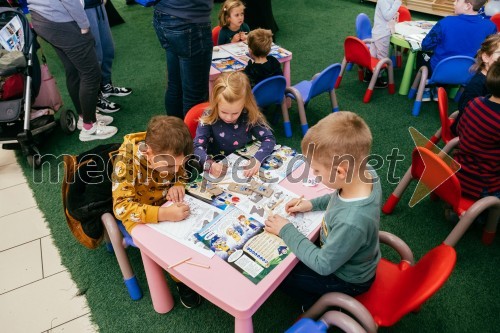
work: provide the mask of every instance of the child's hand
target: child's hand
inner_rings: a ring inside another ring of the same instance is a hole
[[[249,178],[253,176],[258,173],[260,168],[261,164],[259,161],[254,158],[252,158],[248,163],[246,167],[245,166],[246,170],[243,171],[244,176]]]
[[[286,219],[278,215],[271,215],[266,219],[265,224],[265,231],[278,236],[281,230],[289,221]]]
[[[293,216],[297,213],[302,212],[307,212],[312,210],[312,203],[308,200],[302,200],[298,206],[296,206],[300,199],[296,198],[291,200],[285,205],[285,211],[289,214]]]
[[[234,35],[231,40],[231,43],[235,43],[240,41],[241,39],[241,35],[242,34],[238,33]]]
[[[225,176],[226,171],[226,167],[221,163],[219,162],[215,162],[217,163],[213,163],[210,168],[209,173],[216,178],[222,177]]]
[[[188,205],[184,203],[175,203],[168,207],[164,207],[160,208],[162,211],[160,211],[159,220],[162,221],[170,221],[174,222],[183,220],[189,216],[190,214],[190,209]]]
[[[183,201],[185,193],[185,189],[184,186],[180,185],[175,185],[170,188],[167,193],[167,200],[172,201],[175,203]]]
[[[247,34],[245,32],[241,32],[239,33],[240,35],[240,40],[242,41],[246,41],[247,39]]]

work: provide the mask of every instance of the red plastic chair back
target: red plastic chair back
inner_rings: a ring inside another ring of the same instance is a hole
[[[218,40],[221,27],[219,26],[217,26],[212,29],[212,37],[213,45],[216,46],[218,45]]]
[[[442,158],[428,149],[423,147],[417,147],[412,154],[412,161],[411,172],[413,178],[418,179],[430,189],[434,189],[433,193],[452,206],[455,211],[459,211],[459,205],[461,197],[461,186],[458,179],[455,174]]]
[[[203,113],[209,106],[209,102],[205,102],[196,105],[191,108],[186,115],[184,119],[184,122],[187,126],[189,130],[192,137],[193,139],[196,135],[196,130],[198,125],[199,119]]]
[[[353,36],[349,36],[345,38],[344,47],[345,57],[348,63],[353,63],[358,65],[362,67],[372,69],[371,57],[370,52],[366,44],[358,38]]]
[[[441,124],[441,138],[445,144],[454,138],[450,128],[453,121],[449,119],[448,112],[448,97],[446,91],[443,87],[438,87],[438,106]]]
[[[402,262],[398,264],[393,263],[382,258],[377,268],[376,279],[368,292],[356,297],[369,311],[378,325],[386,327],[391,326],[398,322],[402,317],[410,312],[418,310],[420,306],[439,290],[446,281],[453,270],[456,260],[456,253],[453,247],[445,244],[441,244],[428,252],[417,262],[415,266],[411,266],[406,262]]]
[[[402,5],[401,5],[398,10],[399,16],[398,22],[412,21],[411,20],[411,14],[408,8]]]
[[[497,27],[497,31],[500,31],[500,13],[497,13],[493,15],[490,19]]]

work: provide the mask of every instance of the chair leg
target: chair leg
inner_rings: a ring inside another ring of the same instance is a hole
[[[340,86],[342,79],[343,74],[347,65],[347,62],[345,57],[344,56],[341,66],[341,70],[338,77],[337,78],[337,82],[336,80],[335,87],[333,88],[337,89]]]
[[[353,64],[352,63],[348,63],[346,67],[347,72],[348,71],[352,71],[351,70],[353,66]]]
[[[334,112],[338,112],[339,110],[338,102],[337,99],[335,91],[335,89],[332,89],[329,94],[330,94],[330,97],[332,105],[332,113]]]
[[[406,172],[402,179],[393,192],[389,197],[382,208],[382,212],[385,214],[391,214],[398,203],[403,193],[408,186],[412,179],[411,170],[411,166]]]
[[[418,116],[420,111],[422,100],[423,93],[427,84],[428,72],[427,66],[423,66],[419,69],[419,73],[421,73],[420,81],[418,83],[418,89],[416,97],[412,111],[412,115],[414,116]],[[418,72],[414,83],[413,84],[409,94],[409,97],[411,93],[416,87],[417,80],[418,76]]]
[[[114,250],[127,289],[132,300],[139,300],[142,296],[142,291],[135,276],[124,247],[123,246],[122,241],[123,237],[118,227],[115,218],[110,213],[106,213],[101,218],[104,225],[107,236],[106,237],[110,240]]]
[[[287,95],[288,93],[292,94],[297,102],[299,116],[301,124],[301,128],[304,136],[308,130],[308,125],[305,113],[305,104],[302,97],[300,93],[296,88],[292,87],[288,87],[284,90]]]
[[[288,137],[292,137],[292,131],[289,117],[288,108],[286,104],[286,99],[284,98],[281,104],[282,116],[283,116],[284,128],[285,136]]]

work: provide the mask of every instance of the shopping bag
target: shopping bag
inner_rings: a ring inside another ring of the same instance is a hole
[[[55,78],[51,74],[50,72],[44,56],[42,56],[41,77],[41,83],[39,92],[32,106],[35,107],[49,107],[56,111],[60,109],[63,105],[62,98],[56,84]]]

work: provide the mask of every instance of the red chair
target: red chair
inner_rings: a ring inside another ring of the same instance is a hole
[[[349,36],[345,39],[344,46],[344,50],[345,54],[342,63],[341,70],[334,88],[337,89],[340,85],[347,63],[353,63],[358,65],[358,77],[361,82],[363,79],[363,68],[367,68],[373,72],[372,77],[363,99],[364,104],[370,101],[376,81],[382,68],[387,68],[389,81],[388,88],[390,94],[394,94],[395,88],[392,61],[388,58],[378,59],[371,56],[368,48],[365,43],[358,38],[353,36]]]
[[[218,45],[218,40],[221,27],[219,26],[217,26],[212,29],[212,37],[213,45],[216,46]]]
[[[456,111],[448,117],[448,97],[446,91],[443,87],[438,87],[438,106],[441,124],[441,126],[436,132],[430,139],[431,144],[437,144],[441,140],[446,144],[450,141],[455,137],[451,131],[451,127],[456,118],[458,114],[458,111]],[[425,148],[431,149],[430,145]]]
[[[339,307],[352,315],[366,332],[372,333],[377,331],[378,327],[389,327],[398,322],[402,317],[411,312],[418,311],[424,302],[437,292],[447,280],[454,268],[456,260],[456,253],[453,247],[444,243],[431,250],[426,254],[414,265],[413,255],[408,245],[396,236],[386,232],[380,231],[379,235],[380,241],[394,248],[399,254],[401,258],[400,263],[394,263],[384,258],[378,264],[375,280],[369,291],[354,298],[341,293],[328,293],[322,296],[309,310],[304,313],[303,317],[315,319],[322,315],[325,310],[331,307]],[[327,318],[338,311],[334,310],[325,313],[321,319],[328,322]],[[354,325],[343,325],[353,327]]]
[[[198,125],[199,119],[203,113],[209,106],[209,102],[205,102],[196,105],[191,108],[186,115],[184,119],[184,122],[187,126],[189,130],[192,137],[193,139],[196,135],[196,130]]]
[[[497,26],[497,30],[500,31],[500,13],[497,13],[492,16],[491,16],[490,20]]]
[[[412,164],[405,174],[403,178],[396,188],[387,200],[382,209],[385,214],[391,214],[399,201],[404,191],[408,186],[412,179],[418,180],[424,184],[428,188],[433,190],[432,194],[449,204],[454,211],[459,217],[459,221],[444,242],[454,246],[472,223],[483,211],[489,210],[488,219],[483,232],[482,241],[485,244],[491,244],[494,238],[500,214],[500,199],[493,196],[486,197],[476,201],[462,196],[461,185],[455,173],[445,161],[441,158],[440,154],[436,154],[424,147],[417,147],[412,154]],[[458,144],[458,138],[454,138],[443,148],[443,152],[447,153]]]
[[[408,8],[402,5],[401,5],[398,10],[399,17],[398,18],[398,23],[402,22],[411,21],[412,17],[410,12]],[[400,68],[401,66],[402,68],[402,59],[401,50],[399,46],[396,46],[396,67]],[[407,48],[403,50],[407,52]]]

